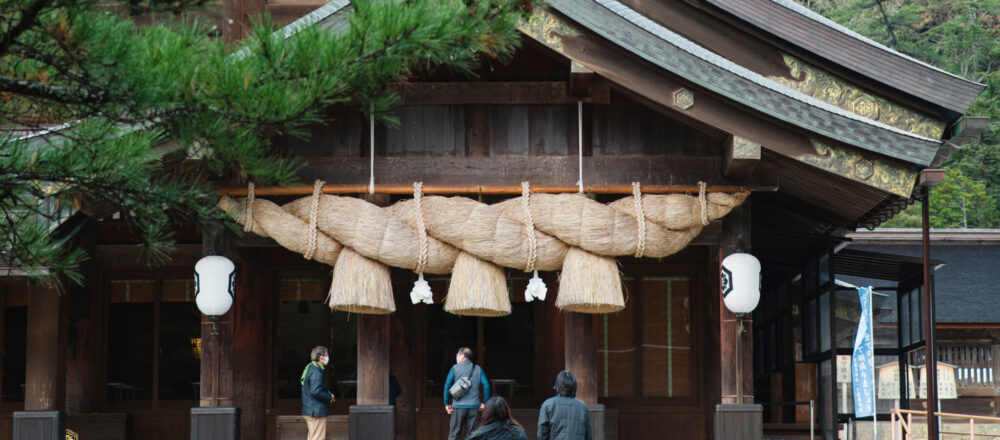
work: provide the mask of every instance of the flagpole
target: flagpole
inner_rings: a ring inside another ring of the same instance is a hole
[[[877,386],[874,356],[875,356],[874,337],[875,337],[873,315],[873,299],[874,297],[871,286],[869,286],[869,327],[870,327],[872,351],[871,356],[872,387],[873,413],[873,440],[878,440],[877,427]]]

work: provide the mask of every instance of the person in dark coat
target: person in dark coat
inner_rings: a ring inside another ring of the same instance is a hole
[[[546,400],[540,407],[537,436],[537,440],[591,440],[591,429],[587,404],[576,398],[577,382],[574,375],[569,370],[564,370],[557,375],[554,388],[558,394]]]
[[[308,431],[307,440],[326,440],[326,418],[329,414],[328,404],[335,402],[334,396],[328,389],[327,379],[324,369],[329,363],[329,358],[327,348],[323,346],[318,346],[311,349],[311,361],[304,369],[300,381],[302,388],[302,413],[306,421]]]
[[[511,416],[509,407],[505,399],[499,396],[491,397],[485,404],[478,427],[466,440],[529,440],[522,426]]]

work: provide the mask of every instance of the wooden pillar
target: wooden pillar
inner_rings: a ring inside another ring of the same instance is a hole
[[[597,403],[597,386],[596,349],[593,331],[593,315],[567,312],[564,315],[565,351],[565,361],[566,369],[572,372],[577,380],[577,390],[576,397],[587,404],[590,417],[592,435],[595,440],[603,440],[605,436],[605,409],[603,405]]]
[[[66,371],[65,367],[66,351],[66,297],[52,288],[41,286],[31,286],[28,299],[26,374],[24,411],[14,411],[12,421],[12,439],[17,440],[62,440],[65,429],[65,387]]]
[[[541,349],[538,353],[546,353],[540,360],[541,366],[535,377],[537,382],[541,386],[536,386],[536,398],[541,401],[553,395],[552,386],[558,373],[566,368],[565,343],[565,331],[564,314],[554,305],[555,301],[550,299],[541,303],[542,317],[539,328]],[[556,272],[542,272],[540,274],[549,290],[549,296],[558,291],[559,281]]]
[[[358,377],[358,384],[357,405],[388,405],[388,379],[390,355],[389,337],[390,331],[390,321],[388,315],[372,315],[358,314],[358,359],[357,363]]]
[[[395,408],[395,428],[396,438],[402,440],[412,440],[416,438],[416,391],[420,382],[420,369],[415,367],[418,361],[417,334],[426,330],[415,325],[413,312],[415,307],[406,295],[410,290],[416,277],[411,271],[393,268],[391,272],[393,288],[399,298],[396,302],[397,311],[389,315],[391,329],[390,346],[390,372],[396,379],[400,388],[393,404]],[[389,393],[391,399],[393,390],[390,384]]]
[[[240,253],[242,258],[236,263],[240,269],[236,289],[238,297],[233,303],[233,358],[237,360],[233,372],[233,402],[241,411],[240,429],[242,440],[264,440],[266,436],[266,419],[267,375],[269,362],[268,351],[270,347],[267,319],[272,297],[263,268],[261,248],[243,248]]]
[[[388,405],[390,355],[392,348],[390,344],[391,326],[391,316],[384,315],[359,314],[357,322],[357,404],[349,409],[350,416],[349,439],[354,440],[390,440],[395,438],[395,427],[394,408]],[[366,200],[380,206],[388,206],[389,196],[384,195],[366,195]]]
[[[202,346],[200,392],[200,407],[233,407],[233,318],[235,305],[244,299],[241,291],[238,288],[234,298],[234,306],[216,322],[202,314],[201,330]],[[229,236],[220,224],[203,225],[203,254],[215,253],[226,256],[235,262],[239,260],[230,250],[233,237]],[[237,263],[236,272],[239,286],[246,286],[247,268]]]
[[[753,403],[753,322],[750,316],[738,317],[725,307],[718,282],[713,293],[719,312],[719,364],[720,404],[716,405],[714,419],[713,438],[717,440],[758,440],[763,438],[762,406]],[[741,241],[744,250],[751,251],[750,199],[729,213],[723,220],[723,243],[719,250],[719,258],[714,276],[719,277],[722,260],[737,249],[738,245]]]
[[[589,314],[575,313],[569,312],[564,314],[565,336],[567,342],[565,346],[565,361],[566,369],[570,371],[576,376],[578,383],[577,398],[589,405],[597,403],[597,374],[595,366],[596,353],[593,332],[593,316]]]
[[[720,371],[721,393],[720,400],[722,404],[740,404],[753,402],[753,322],[750,316],[739,319],[725,306],[717,283],[713,294],[719,307],[720,325]],[[745,251],[751,251],[750,228],[750,199],[724,217],[723,243],[720,249],[719,261],[715,277],[721,272],[721,260],[736,251],[738,242],[741,240]]]
[[[68,414],[85,414],[94,413],[99,410],[103,394],[105,390],[100,370],[101,316],[103,312],[99,275],[95,259],[91,258],[81,264],[81,270],[87,283],[82,286],[73,284],[68,289],[68,300],[67,344],[66,405],[65,409]],[[77,246],[86,250],[89,255],[96,255],[97,224],[89,221],[86,229],[79,234],[80,240]]]
[[[65,348],[66,334],[65,330],[66,306],[65,297],[51,287],[34,286],[29,290],[27,328],[27,347],[25,397],[25,410],[63,410],[65,402]]]
[[[220,224],[208,224],[203,226],[203,253],[207,255],[212,254],[222,255],[235,262],[236,288],[232,305],[229,311],[215,321],[202,314],[201,332],[202,344],[200,398],[200,408],[191,408],[191,421],[190,440],[239,440],[241,424],[240,419],[240,408],[235,406],[234,391],[234,316],[241,307],[253,308],[253,305],[240,305],[244,301],[254,301],[249,294],[250,277],[255,274],[235,251],[235,236],[224,230]],[[254,360],[244,360],[244,363],[250,363]]]
[[[200,402],[200,407],[229,407],[234,405],[233,398],[233,312],[231,309],[217,321],[212,321],[206,316],[202,316],[201,330],[202,344]]]

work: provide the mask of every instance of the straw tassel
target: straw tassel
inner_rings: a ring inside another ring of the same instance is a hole
[[[422,193],[422,182],[414,182],[414,203],[415,219],[418,235],[418,259],[415,271],[418,275],[418,279],[415,283],[410,293],[410,299],[413,304],[423,303],[428,304],[433,304],[433,296],[430,285],[423,277],[423,272],[426,264],[428,248],[426,228],[424,222],[422,205],[421,201]]]
[[[530,206],[530,186],[529,182],[522,182],[522,206],[524,218],[524,223],[529,246],[527,262],[525,269],[526,272],[533,272],[533,276],[530,280],[525,291],[525,301],[530,302],[536,299],[544,301],[547,293],[547,288],[543,280],[538,276],[538,272],[535,268],[535,264],[537,257],[537,241]]]

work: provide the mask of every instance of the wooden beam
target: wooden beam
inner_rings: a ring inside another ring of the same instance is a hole
[[[275,3],[267,4],[263,9],[271,16],[274,23],[278,25],[286,25],[326,4],[322,2],[304,2],[302,3]]]
[[[574,186],[578,179],[578,158],[573,156],[509,156],[487,157],[412,156],[408,157],[376,157],[374,171],[376,189],[385,185],[410,185],[418,180],[424,182],[425,186],[515,186],[519,195],[521,181],[529,181],[533,186]],[[639,181],[644,186],[694,186],[701,180],[712,186],[743,186],[752,189],[774,190],[777,186],[775,169],[759,170],[747,178],[736,179],[723,176],[719,156],[596,157],[584,156],[583,161],[584,186],[631,186],[632,182]],[[366,184],[369,180],[369,158],[351,158],[329,157],[309,159],[309,165],[299,173],[299,178],[307,183],[319,178],[331,185],[346,184]],[[366,186],[357,192],[368,192]]]
[[[575,96],[571,91],[569,82],[557,82],[424,82],[396,83],[391,86],[401,97],[405,105],[414,106],[480,104],[506,105],[573,104],[580,100],[586,103],[608,104],[610,92],[607,84],[593,84],[588,95]]]
[[[962,146],[978,136],[988,128],[989,118],[982,116],[966,116],[955,124],[953,131],[953,136],[948,140],[956,146]]]
[[[570,78],[570,89],[573,96],[581,97],[585,97],[590,95],[592,91],[592,86],[594,82],[595,75],[594,71],[575,61],[571,61]]]
[[[723,175],[730,177],[742,177],[750,175],[761,159],[761,145],[750,140],[739,136],[733,136],[725,144],[723,156]]]
[[[942,169],[925,169],[920,172],[918,184],[922,187],[935,187],[943,182],[945,179],[946,170]]]

